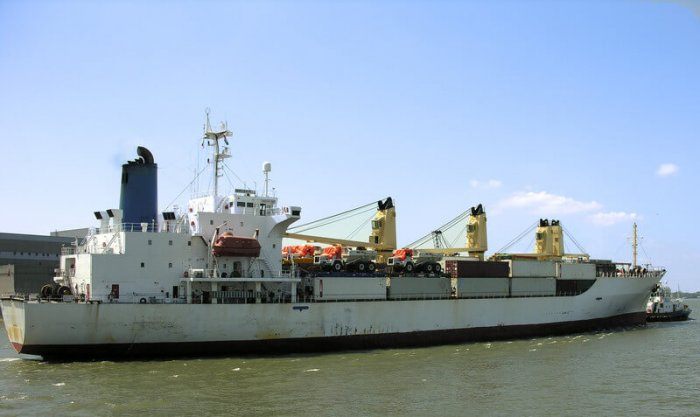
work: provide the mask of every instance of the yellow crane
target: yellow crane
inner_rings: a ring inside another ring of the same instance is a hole
[[[385,199],[335,215],[296,227],[283,236],[289,238],[312,242],[346,246],[370,248],[376,250],[378,255],[377,263],[385,263],[387,258],[391,256],[396,247],[396,213],[392,198],[388,197]],[[376,204],[376,212],[371,220],[371,232],[367,241],[362,241],[314,235],[301,232],[318,228],[347,218],[366,211]]]
[[[491,256],[492,260],[505,259],[525,259],[548,260],[559,260],[563,258],[578,259],[590,259],[590,255],[562,225],[559,220],[554,220],[540,219],[539,222],[529,228],[515,238],[503,248]],[[535,244],[534,253],[506,253],[506,251],[524,238],[535,229]],[[565,253],[564,238],[565,234],[580,251],[579,253]]]
[[[467,252],[471,256],[483,260],[484,254],[488,248],[487,237],[486,214],[482,205],[480,204],[462,213],[437,229],[407,246],[423,253],[433,253],[447,255]],[[444,236],[443,233],[452,229],[461,224],[464,224],[458,233],[457,239],[461,236],[465,236],[465,246],[461,247],[455,247],[453,241],[451,245]],[[427,247],[423,245],[432,245],[432,247]]]

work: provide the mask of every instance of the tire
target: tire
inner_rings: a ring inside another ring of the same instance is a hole
[[[404,267],[404,271],[408,273],[412,273],[414,270],[414,264],[411,262],[407,262]]]
[[[337,260],[332,264],[332,270],[336,272],[340,272],[343,268],[342,262]]]
[[[425,265],[425,269],[427,273],[432,273],[433,271],[433,264],[428,263],[428,264]]]
[[[371,263],[368,263],[367,268],[369,272],[374,272],[376,270],[376,266],[373,262],[369,262]]]
[[[69,287],[65,286],[60,286],[57,292],[57,294],[58,296],[71,295],[71,291]]]
[[[54,289],[52,285],[48,284],[42,287],[40,291],[40,294],[42,298],[51,298],[54,294]]]
[[[357,265],[357,270],[360,272],[365,272],[366,268],[367,270],[367,265],[363,262],[359,262]]]
[[[435,273],[440,273],[442,269],[440,264],[439,263],[435,263],[434,265],[434,269]]]

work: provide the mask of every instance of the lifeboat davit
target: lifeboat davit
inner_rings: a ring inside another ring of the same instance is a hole
[[[213,245],[212,250],[214,256],[226,256],[249,257],[259,257],[261,246],[256,238],[235,236],[229,232],[225,232],[217,238]]]

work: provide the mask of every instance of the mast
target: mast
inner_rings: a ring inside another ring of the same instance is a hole
[[[269,174],[271,171],[271,163],[269,162],[264,162],[263,165],[263,172],[265,176],[265,181],[264,196],[267,197],[269,196],[268,192],[269,188],[269,183],[270,179],[269,178]]]
[[[633,256],[632,267],[635,268],[637,267],[638,244],[637,227],[637,225],[635,221],[633,224],[633,233],[632,242]]]
[[[212,194],[214,207],[214,211],[218,211],[218,202],[216,201],[218,196],[218,178],[222,176],[223,160],[231,156],[228,150],[228,144],[229,145],[227,137],[234,135],[227,128],[226,123],[222,122],[218,131],[214,131],[211,127],[209,117],[210,111],[207,107],[206,112],[206,122],[203,140],[206,140],[208,145],[213,147],[213,158],[210,162],[213,164],[213,192]],[[219,140],[223,140],[225,144],[221,150]]]

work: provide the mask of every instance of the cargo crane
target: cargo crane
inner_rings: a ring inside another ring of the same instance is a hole
[[[431,254],[450,255],[467,252],[469,256],[484,260],[484,254],[488,248],[487,239],[486,214],[482,205],[480,204],[460,214],[448,222],[437,229],[408,245],[407,248],[423,254]],[[459,231],[456,238],[451,242],[445,237],[445,232],[453,230],[461,224],[465,224]],[[461,236],[466,236],[465,246],[461,247],[454,246]],[[431,244],[433,247],[426,246]]]
[[[590,260],[590,255],[578,242],[561,224],[559,220],[538,219],[539,221],[517,236],[504,247],[491,256],[491,260],[512,259],[559,260],[565,258],[583,260]],[[533,231],[535,231],[535,249],[534,253],[505,253],[512,247]],[[568,237],[571,242],[575,245],[580,252],[578,253],[565,253],[564,236]]]
[[[391,196],[385,199],[334,215],[292,228],[284,237],[298,240],[357,248],[353,255],[362,257],[357,251],[366,250],[368,256],[376,257],[376,263],[386,263],[386,259],[391,256],[396,247],[396,217],[395,208]],[[303,232],[316,229],[343,221],[372,211],[376,211],[373,216],[361,224],[351,235],[357,232],[366,222],[371,222],[371,232],[367,241],[361,241],[308,234]],[[375,269],[367,263],[368,268]]]

